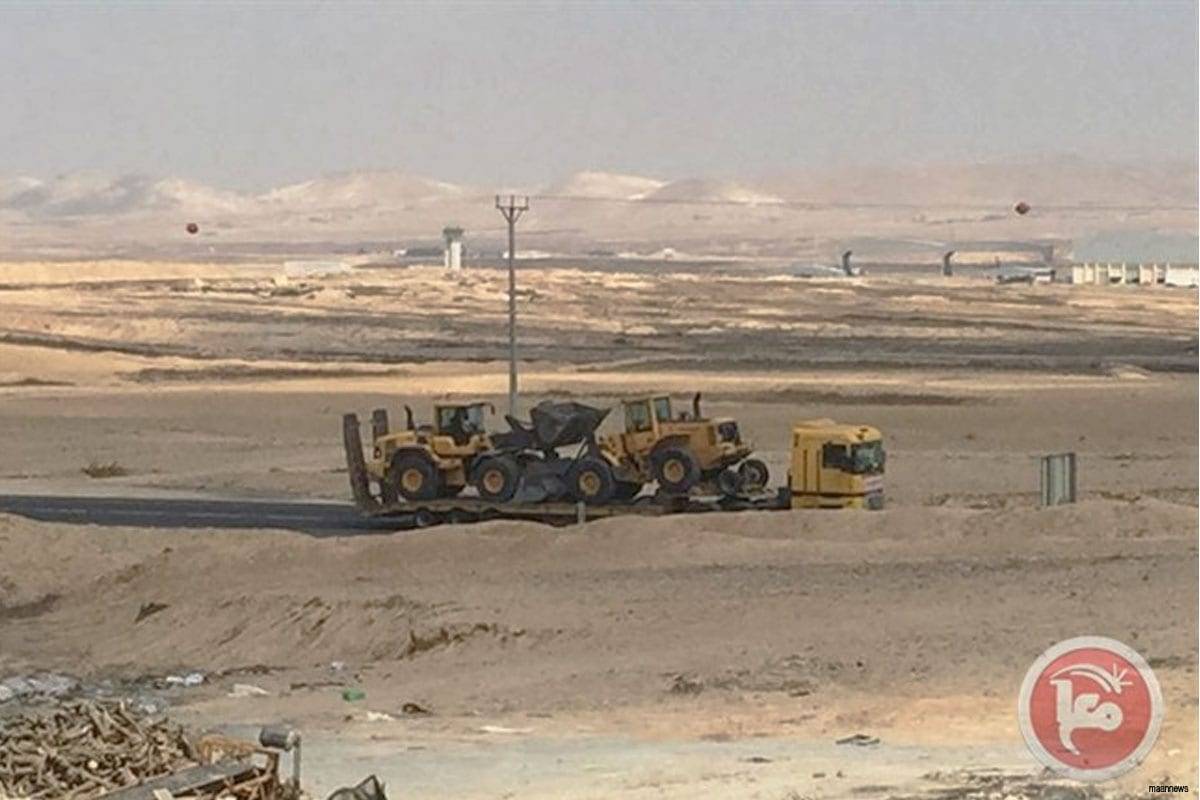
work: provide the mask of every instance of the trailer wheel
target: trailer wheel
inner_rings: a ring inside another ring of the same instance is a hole
[[[744,461],[738,466],[738,473],[741,477],[745,488],[751,490],[757,490],[766,487],[769,481],[769,471],[767,466],[762,460],[752,458]]]
[[[688,449],[681,447],[666,447],[653,458],[653,474],[661,489],[673,493],[686,493],[700,480],[701,472],[695,458]]]
[[[388,474],[388,478],[399,494],[407,500],[430,500],[436,498],[441,491],[439,474],[433,463],[422,454],[400,452],[393,460]]]
[[[521,471],[514,460],[506,456],[493,456],[483,460],[475,471],[473,483],[482,499],[495,502],[506,502],[512,499],[517,490]]]
[[[421,529],[430,527],[436,523],[437,519],[431,511],[427,509],[419,509],[412,514],[412,521],[413,527]]]
[[[729,497],[735,497],[741,493],[745,484],[745,480],[740,471],[736,471],[730,468],[725,468],[718,473],[716,480],[717,487],[721,495]]]
[[[585,457],[572,466],[568,478],[570,494],[575,500],[594,505],[608,503],[613,497],[617,486],[608,463],[598,458]]]

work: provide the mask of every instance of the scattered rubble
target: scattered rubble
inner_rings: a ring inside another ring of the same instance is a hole
[[[75,678],[57,673],[41,672],[26,676],[12,676],[0,682],[0,704],[16,699],[53,698],[62,697],[79,689],[80,684]]]
[[[836,745],[870,746],[877,745],[881,742],[879,738],[860,733],[858,733],[836,740]]]
[[[891,795],[888,800],[942,800],[949,798],[956,800],[992,800],[997,797],[1006,800],[1098,800],[1102,798],[1132,800],[1133,795],[1116,794],[1055,776],[1047,770],[1037,774],[986,768],[960,770],[936,771],[921,777],[936,787],[916,794]]]
[[[703,690],[704,686],[703,681],[686,674],[677,674],[672,677],[669,693],[679,695],[694,695],[698,694]]]
[[[163,683],[167,686],[173,686],[194,687],[199,686],[205,682],[205,677],[203,673],[199,672],[191,672],[184,675],[169,675],[164,678]]]

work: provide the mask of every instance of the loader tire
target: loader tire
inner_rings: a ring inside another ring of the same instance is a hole
[[[762,460],[751,458],[742,462],[737,470],[742,479],[745,490],[758,490],[766,487],[770,478],[768,467]]]
[[[473,483],[482,499],[493,502],[508,502],[516,494],[520,479],[520,468],[512,458],[505,456],[494,456],[484,459],[475,470]]]
[[[431,500],[437,498],[441,491],[441,481],[437,468],[427,457],[418,453],[405,453],[401,452],[393,459],[388,476],[397,493],[406,500],[415,501]]]
[[[666,492],[684,494],[699,482],[702,474],[694,456],[688,449],[681,447],[666,447],[654,456],[652,466],[653,474],[661,489]]]
[[[568,475],[568,485],[572,499],[592,505],[599,505],[607,503],[613,498],[617,485],[608,463],[598,458],[583,458],[572,467]]]

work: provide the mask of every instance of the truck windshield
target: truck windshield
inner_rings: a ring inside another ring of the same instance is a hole
[[[661,422],[668,422],[672,420],[672,407],[670,398],[657,398],[654,400],[655,414],[657,419]]]
[[[884,469],[885,455],[882,442],[877,441],[851,445],[849,468],[851,472],[858,474],[869,474],[882,473]]]

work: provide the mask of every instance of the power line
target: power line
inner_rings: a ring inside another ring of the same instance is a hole
[[[495,206],[501,213],[507,223],[508,233],[508,270],[509,284],[508,288],[509,316],[509,414],[515,417],[518,393],[517,370],[515,261],[515,227],[518,220],[529,207],[529,198],[510,195],[503,201],[501,195],[495,195]]]

